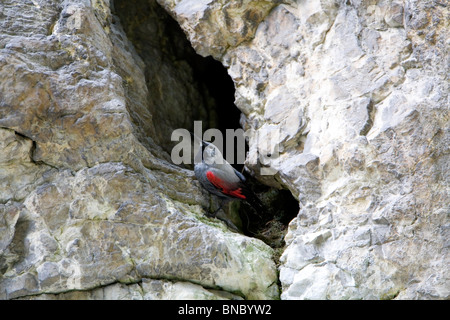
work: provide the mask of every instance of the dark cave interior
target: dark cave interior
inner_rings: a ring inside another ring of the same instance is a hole
[[[234,84],[225,67],[210,56],[206,58],[196,54],[178,23],[154,1],[142,0],[114,0],[114,13],[120,20],[121,24],[136,50],[146,64],[146,77],[151,79],[152,63],[146,55],[146,51],[157,49],[162,53],[161,59],[176,66],[182,61],[184,66],[188,64],[191,70],[192,80],[200,95],[203,104],[202,111],[195,108],[186,108],[186,119],[191,120],[180,126],[193,132],[193,120],[200,120],[204,124],[202,129],[217,128],[224,134],[226,129],[235,129],[240,128],[240,111],[234,104],[235,89]],[[298,215],[299,203],[288,190],[280,190],[264,185],[243,170],[243,165],[234,167],[245,174],[249,186],[262,202],[267,211],[263,213],[257,213],[248,203],[242,202],[239,206],[238,212],[242,222],[241,232],[246,235],[259,238],[275,249],[280,249],[284,247],[284,238],[289,222]],[[157,25],[157,41],[151,39],[148,30],[154,30]],[[146,27],[147,23],[153,27]],[[164,88],[170,91],[171,88]]]

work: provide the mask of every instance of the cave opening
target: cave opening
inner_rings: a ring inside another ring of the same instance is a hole
[[[202,57],[195,52],[178,23],[155,1],[147,0],[115,0],[112,5],[113,15],[121,25],[137,53],[146,66],[144,72],[149,95],[147,103],[149,111],[152,115],[157,139],[164,150],[169,153],[174,144],[169,138],[173,129],[182,128],[193,131],[194,121],[202,121],[202,131],[212,128],[218,129],[225,135],[225,129],[240,129],[240,111],[234,104],[235,90],[233,81],[222,64],[211,57]],[[251,176],[243,169],[243,165],[234,165],[236,169],[245,175],[250,188],[261,201],[267,210],[258,213],[247,203],[241,202],[236,206],[231,206],[227,209],[237,211],[240,219],[239,231],[246,235],[259,238],[275,249],[284,248],[284,238],[288,224],[298,213],[299,203],[288,190],[280,190],[263,184]],[[177,90],[177,96],[172,95]]]

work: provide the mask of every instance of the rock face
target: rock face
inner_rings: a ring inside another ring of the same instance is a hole
[[[206,299],[278,299],[278,280],[281,284],[281,299],[449,299],[449,192],[448,55],[448,7],[444,2],[411,0],[375,2],[334,0],[287,1],[157,0],[160,5],[180,24],[195,50],[203,56],[211,55],[225,65],[236,86],[236,104],[242,112],[242,126],[259,134],[260,140],[251,140],[246,167],[266,184],[289,189],[301,203],[298,216],[290,223],[278,276],[271,249],[261,241],[229,231],[223,223],[203,217],[210,200],[190,172],[172,165],[166,148],[167,133],[196,117],[191,113],[208,114],[212,107],[200,97],[189,64],[166,56],[178,47],[160,33],[166,26],[154,1],[130,1],[137,8],[144,6],[150,17],[133,20],[133,15],[115,14],[127,2],[102,0],[44,0],[40,1],[3,1],[0,5],[0,273],[0,298],[65,299],[164,299],[183,298]],[[130,36],[148,36],[149,44],[139,48]],[[260,175],[269,166],[276,175]]]
[[[197,102],[191,67],[178,61],[162,60],[163,52],[153,52],[154,62],[160,61],[162,70],[158,72],[146,66],[127,37],[118,18],[112,14],[113,4],[109,1],[3,1],[0,5],[0,222],[0,299],[29,298],[63,299],[68,298],[129,298],[154,299],[189,298],[228,298],[274,299],[278,297],[277,272],[270,248],[261,241],[229,231],[222,222],[204,218],[204,208],[209,207],[209,196],[202,191],[192,172],[172,165],[169,156],[162,148],[157,132],[159,128],[179,126],[179,114],[160,125],[154,118],[160,96],[171,96],[176,113],[186,99],[191,104]],[[163,28],[163,20],[154,18],[153,29],[148,26],[149,39]],[[156,89],[145,79],[152,74],[160,86]],[[149,9],[156,10],[157,3],[152,3]],[[184,76],[177,79],[177,71]]]
[[[450,294],[448,241],[449,237],[449,191],[448,54],[448,5],[441,2],[409,0],[405,1],[346,1],[324,0],[271,2],[270,6],[251,1],[212,1],[172,1],[158,0],[180,24],[199,53],[220,59],[227,68],[236,85],[236,104],[244,115],[242,123],[244,128],[256,130],[263,139],[250,144],[248,167],[257,175],[263,166],[270,165],[278,174],[259,176],[264,183],[288,187],[301,203],[300,213],[291,223],[286,237],[287,247],[281,258],[280,276],[283,299],[403,299],[448,298]],[[267,138],[273,138],[272,149],[262,146]],[[220,18],[229,26],[229,32],[223,32],[224,24]],[[279,152],[279,157],[269,158],[274,152]],[[274,129],[279,135],[270,134]]]

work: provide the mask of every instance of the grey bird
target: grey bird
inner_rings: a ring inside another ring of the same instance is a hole
[[[219,149],[211,143],[201,141],[201,147],[195,159],[196,163],[194,167],[194,171],[197,178],[204,188],[211,193],[216,195],[224,199],[230,199],[235,198],[243,200],[247,199],[245,184],[246,178],[238,171],[231,166],[223,157]]]
[[[262,203],[259,200],[250,190],[246,185],[246,178],[238,171],[231,166],[223,157],[219,149],[213,144],[204,141],[194,137],[194,140],[201,140],[201,147],[195,158],[194,172],[198,180],[206,190],[224,200],[228,200],[237,199],[246,201],[255,209],[256,213],[264,211]],[[216,212],[220,210],[219,208]]]

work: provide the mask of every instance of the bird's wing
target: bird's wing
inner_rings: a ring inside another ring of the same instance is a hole
[[[243,188],[239,187],[239,184],[233,183],[228,183],[223,179],[217,173],[212,170],[208,170],[206,173],[206,176],[209,182],[210,182],[218,189],[224,194],[229,196],[238,198],[242,199],[246,199],[246,196],[242,193],[242,189]]]
[[[234,170],[235,173],[243,183],[244,181],[245,183],[246,179],[240,172],[235,169]]]

